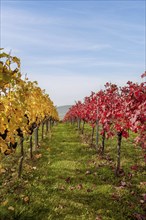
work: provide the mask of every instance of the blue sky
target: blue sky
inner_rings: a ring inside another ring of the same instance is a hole
[[[145,1],[141,0],[137,1],[133,0],[101,1],[93,1],[89,0],[83,1],[60,1],[45,1],[41,0],[33,1],[19,0],[13,1],[1,0],[1,47],[5,48],[6,53],[12,50],[12,55],[17,56],[21,59],[22,71],[24,75],[27,73],[29,79],[38,81],[40,87],[45,90],[49,94],[55,105],[74,104],[74,100],[81,100],[90,94],[90,91],[97,91],[102,88],[107,81],[123,85],[129,80],[137,82],[141,82],[140,76],[145,70],[145,61],[146,57],[145,50],[145,33],[146,35],[145,24],[146,10]]]

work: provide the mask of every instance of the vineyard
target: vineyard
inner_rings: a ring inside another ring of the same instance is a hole
[[[38,86],[37,82],[28,81],[27,75],[23,76],[21,72],[20,60],[18,58],[6,53],[1,48],[0,75],[0,188],[1,192],[0,197],[0,220],[10,219],[32,219],[37,220],[54,219],[63,219],[120,220],[125,220],[129,219],[142,220],[146,220],[146,106],[146,82],[136,83],[128,81],[126,85],[121,87],[111,83],[106,83],[104,89],[97,92],[92,92],[90,96],[84,98],[84,102],[78,101],[72,106],[66,114],[63,121],[59,120],[58,113],[53,103],[48,94]],[[142,81],[146,76],[146,71],[141,77]]]
[[[37,82],[33,82],[29,81],[27,77],[23,80],[22,75],[20,71],[20,61],[17,57],[13,57],[3,52],[0,55],[1,60],[0,65],[0,119],[1,117],[0,125],[0,145],[1,153],[7,155],[14,152],[17,146],[17,143],[20,142],[21,150],[21,154],[19,168],[18,176],[21,177],[23,158],[24,160],[24,149],[23,145],[24,139],[30,138],[30,157],[33,158],[32,139],[32,135],[35,130],[35,148],[39,147],[38,146],[38,130],[41,124],[42,126],[42,140],[44,133],[44,125],[46,125],[46,131],[48,131],[49,127],[56,121],[58,120],[58,114],[50,98],[37,84]]]
[[[87,123],[92,126],[92,138],[94,134],[94,130],[96,130],[96,142],[95,146],[97,151],[101,151],[102,156],[104,154],[105,142],[106,139],[111,138],[115,136],[117,137],[117,165],[115,173],[119,176],[120,170],[120,162],[121,146],[122,138],[128,138],[132,132],[136,133],[135,144],[139,144],[143,151],[143,157],[146,163],[146,87],[145,83],[138,84],[128,81],[126,86],[120,88],[116,85],[111,83],[106,83],[105,89],[100,91],[96,93],[92,92],[92,93],[89,97],[85,97],[83,104],[79,100],[67,113],[63,121],[70,121],[72,124],[77,121],[78,130],[81,130],[82,134],[84,133],[84,124]],[[99,135],[103,136],[102,137],[102,144],[99,150]],[[141,77],[146,77],[146,71]],[[81,121],[83,125],[81,129]],[[93,145],[93,137],[91,143]]]

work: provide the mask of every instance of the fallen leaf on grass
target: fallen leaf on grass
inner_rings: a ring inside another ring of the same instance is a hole
[[[140,185],[146,185],[146,182],[140,182]]]
[[[89,189],[87,189],[87,192],[93,192],[93,190]]]
[[[96,165],[98,163],[95,161],[93,161],[93,164]]]
[[[132,167],[131,165],[131,170],[136,171],[138,170],[138,165],[133,165]]]
[[[2,206],[6,206],[8,202],[8,200],[6,200],[1,203]]]
[[[24,183],[26,184],[30,181],[27,180],[25,180]]]
[[[42,154],[37,154],[34,156],[38,159],[42,157]]]
[[[14,207],[10,206],[9,205],[8,210],[13,211],[15,210]]]
[[[128,175],[129,180],[135,175],[129,172]]]
[[[134,217],[135,220],[146,220],[146,215],[143,215],[138,213],[134,213],[132,217]]]
[[[121,198],[120,197],[118,194],[114,193],[113,192],[111,196],[112,198],[112,199],[117,201]]]
[[[71,182],[71,178],[69,177],[65,179],[66,184],[67,183],[70,183]]]
[[[127,183],[123,181],[121,181],[121,186],[125,187],[126,185],[127,187]]]
[[[63,205],[59,205],[58,209],[59,208],[60,209],[64,209],[65,207]]]
[[[11,171],[14,172],[17,170],[13,168],[12,169],[11,167]]]
[[[23,198],[23,201],[26,203],[28,203],[30,199],[29,198],[28,196],[27,196]]]
[[[109,156],[111,155],[107,155],[105,158],[106,160],[111,161],[113,159]]]
[[[74,187],[70,187],[70,190],[74,190],[76,188]]]
[[[82,190],[80,189],[84,189],[83,188],[82,184],[78,184],[77,187],[77,189]]]
[[[5,173],[7,171],[3,168],[1,168],[0,171],[1,174]]]
[[[58,189],[63,190],[65,190],[65,188],[66,187],[62,186]]]
[[[145,201],[141,199],[140,202],[141,204],[145,203]]]
[[[91,174],[91,171],[87,170],[85,174],[87,175]]]
[[[135,192],[133,191],[129,192],[132,194],[130,195],[135,195]]]

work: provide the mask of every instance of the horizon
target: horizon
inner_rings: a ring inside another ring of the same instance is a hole
[[[128,80],[136,82],[142,82],[140,75],[146,70],[145,55],[146,43],[145,45],[146,25],[145,19],[146,15],[146,5],[145,1],[101,1],[38,1],[13,1],[1,0],[1,46],[6,53],[12,51],[12,56],[16,56],[20,58],[21,62],[21,69],[23,75],[27,74],[28,78],[33,81],[36,80],[41,88],[45,89],[56,106],[72,105],[79,100],[83,101],[83,98],[90,95],[91,91],[95,92],[103,88],[106,82],[110,82],[115,83],[120,86],[125,85]]]

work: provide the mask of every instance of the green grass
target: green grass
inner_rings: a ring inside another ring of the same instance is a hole
[[[40,148],[35,153],[35,155],[41,154],[41,157],[37,159],[35,156],[33,160],[28,160],[28,152],[24,163],[24,167],[21,179],[17,179],[18,161],[19,158],[18,153],[2,158],[2,163],[6,171],[0,175],[0,220],[9,220],[14,219],[25,220],[29,219],[34,220],[92,220],[100,219],[105,220],[120,220],[135,219],[132,214],[137,213],[143,214],[146,209],[146,204],[139,201],[143,199],[142,194],[146,193],[146,173],[144,164],[141,155],[141,149],[133,147],[131,138],[127,141],[123,140],[122,145],[122,159],[121,163],[124,171],[124,175],[119,177],[115,177],[114,172],[114,168],[116,161],[116,140],[108,140],[106,143],[105,155],[102,157],[96,153],[95,149],[89,146],[90,140],[82,137],[78,133],[75,127],[68,124],[60,124],[53,128],[51,137],[46,137]],[[131,171],[130,166],[135,164],[136,162],[139,166],[137,171]],[[90,133],[90,129],[87,125],[85,129],[88,137]]]

